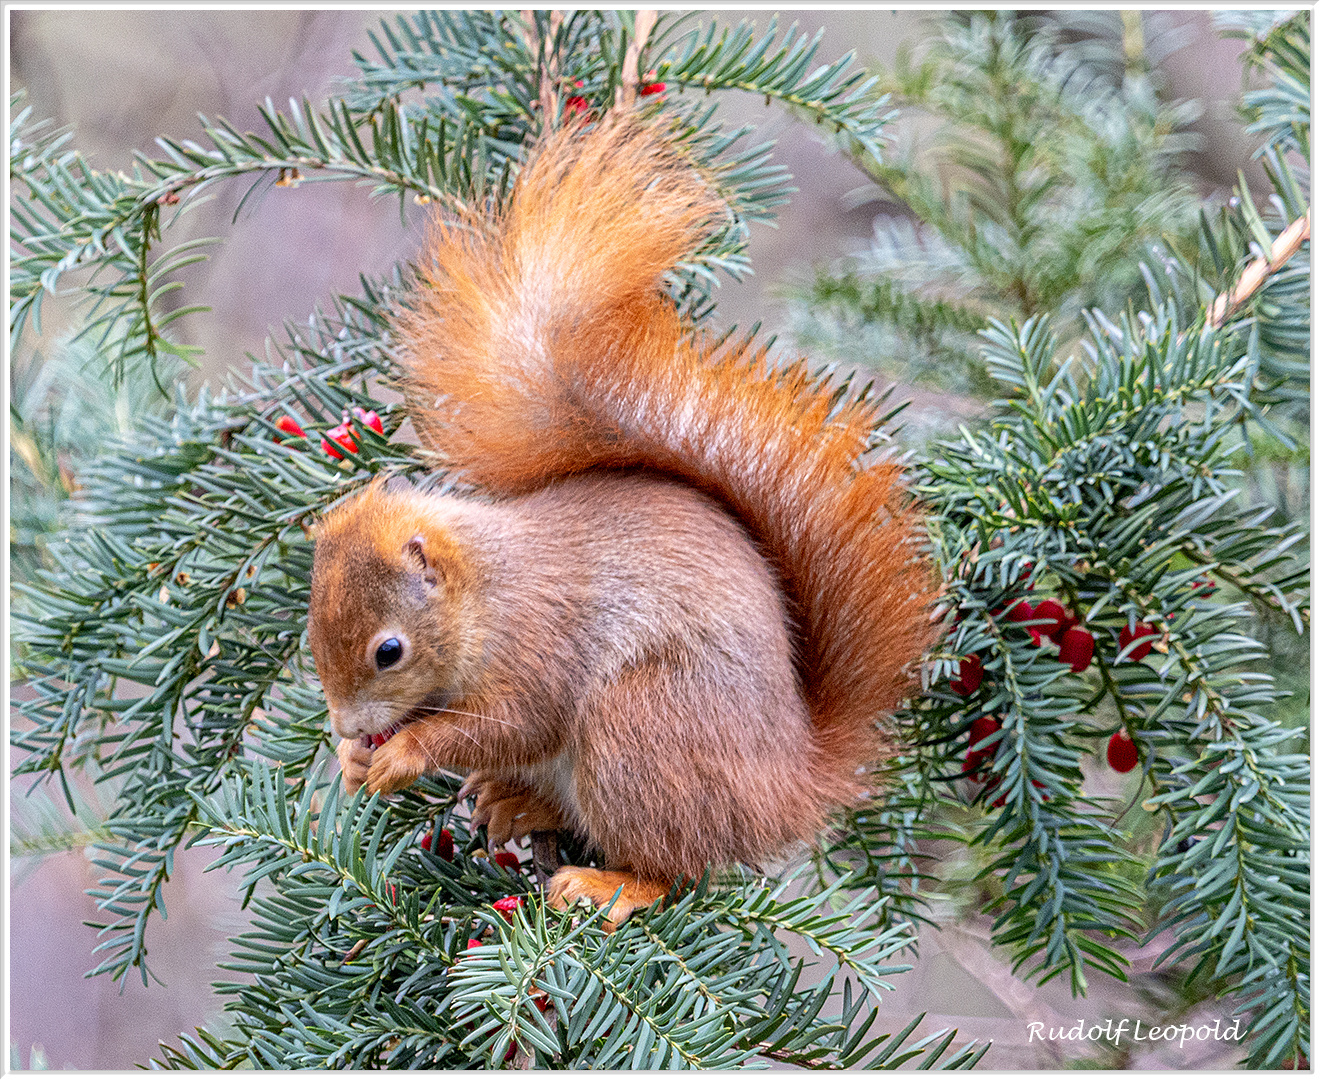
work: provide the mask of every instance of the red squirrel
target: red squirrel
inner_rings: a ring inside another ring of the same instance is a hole
[[[809,373],[804,362],[781,368],[747,343],[710,345],[684,319],[664,287],[666,276],[726,219],[727,210],[701,172],[655,132],[630,119],[609,119],[551,134],[521,173],[504,209],[472,209],[436,223],[415,294],[394,322],[411,418],[421,439],[467,488],[440,494],[377,481],[318,523],[307,636],[327,701],[346,787],[393,793],[433,770],[463,770],[492,847],[537,830],[571,830],[599,852],[604,870],[564,866],[550,880],[548,900],[560,908],[582,896],[601,906],[623,887],[607,918],[613,924],[713,866],[755,865],[813,837],[867,788],[866,768],[890,752],[880,722],[903,698],[929,636],[934,580],[920,542],[920,519],[896,462],[874,457],[875,402]]]

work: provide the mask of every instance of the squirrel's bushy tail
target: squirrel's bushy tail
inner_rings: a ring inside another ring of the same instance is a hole
[[[854,796],[864,781],[857,771],[884,753],[876,722],[911,686],[912,668],[931,637],[928,610],[934,581],[918,544],[919,523],[896,462],[862,462],[874,429],[876,405],[811,376],[803,364],[773,367],[763,351],[738,346],[704,349],[663,291],[663,277],[724,218],[725,206],[698,172],[655,134],[627,119],[554,134],[520,175],[506,210],[438,223],[412,307],[398,318],[401,353],[409,375],[412,414],[421,438],[467,479],[496,493],[519,493],[588,468],[650,468],[681,478],[719,499],[738,516],[778,567],[800,631],[802,683],[818,733],[823,787],[838,801]]]

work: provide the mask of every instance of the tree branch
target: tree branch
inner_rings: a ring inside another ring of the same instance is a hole
[[[1309,208],[1304,215],[1293,222],[1277,237],[1271,248],[1269,258],[1259,258],[1250,263],[1234,288],[1219,295],[1210,307],[1209,324],[1217,328],[1262,285],[1268,276],[1278,270],[1297,253],[1302,243],[1310,238],[1310,213]]]

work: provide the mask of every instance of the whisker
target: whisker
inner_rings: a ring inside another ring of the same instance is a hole
[[[514,722],[494,716],[471,712],[467,712],[446,707],[436,707],[435,711],[437,712],[470,717],[481,719],[507,727],[514,727],[518,726]]]
[[[437,705],[418,705],[398,700],[380,699],[380,703],[408,709],[408,711],[423,712],[431,715],[446,714],[476,718],[508,727],[517,726],[513,721],[490,715],[456,709],[447,706]]]
[[[484,744],[467,730],[457,725],[453,725],[453,729],[471,741],[474,745],[480,749],[484,749]]]

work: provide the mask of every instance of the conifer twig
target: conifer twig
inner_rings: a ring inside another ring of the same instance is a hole
[[[629,105],[636,99],[642,76],[638,70],[641,52],[657,20],[658,10],[643,9],[635,12],[634,36],[627,48],[621,70],[620,84],[616,90],[615,106],[622,107]]]
[[[549,13],[549,31],[543,40],[535,31],[535,11],[528,9],[520,12],[526,28],[525,36],[530,54],[536,59],[539,51],[543,52],[538,62],[543,60],[539,90],[539,101],[542,117],[547,119],[555,115],[557,104],[556,78],[557,73],[553,68],[553,43],[563,19],[563,11],[552,9]]]
[[[1275,239],[1268,258],[1260,257],[1249,264],[1234,288],[1219,295],[1211,306],[1209,319],[1210,325],[1217,328],[1222,325],[1226,318],[1253,294],[1270,274],[1274,273],[1296,254],[1303,242],[1309,239],[1310,233],[1309,210],[1292,223]]]

